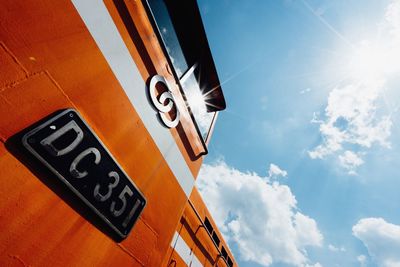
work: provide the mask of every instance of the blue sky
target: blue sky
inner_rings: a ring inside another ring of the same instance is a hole
[[[400,158],[399,117],[400,97],[400,0],[335,1],[285,0],[278,1],[198,0],[207,34],[227,102],[227,109],[220,113],[211,144],[198,183],[199,188],[241,266],[400,266],[400,179],[398,165]]]

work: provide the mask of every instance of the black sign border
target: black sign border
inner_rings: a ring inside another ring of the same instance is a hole
[[[131,232],[147,204],[147,201],[143,194],[129,176],[120,165],[117,161],[112,154],[93,130],[86,122],[78,112],[74,109],[70,108],[65,110],[51,118],[52,119],[47,120],[25,134],[22,138],[22,143],[25,148],[31,153],[54,174],[77,196],[97,215],[113,230],[117,233],[120,238],[125,239]],[[68,113],[74,113],[74,115],[79,117],[80,119],[90,131],[120,169],[121,172],[126,176],[133,187],[137,190],[139,195],[144,199],[144,204],[140,212],[137,217],[138,218],[126,234],[124,234],[121,232],[95,207],[77,190],[70,184],[66,178],[65,178],[44,159],[29,145],[28,139],[37,132],[44,128],[59,118],[67,114]]]

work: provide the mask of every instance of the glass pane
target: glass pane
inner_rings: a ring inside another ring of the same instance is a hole
[[[194,73],[187,77],[182,84],[181,84],[189,106],[192,113],[201,133],[203,140],[206,140],[207,135],[209,131],[215,112],[207,112],[206,103],[207,100],[204,96]]]
[[[206,217],[204,222],[205,226],[209,233],[212,233],[213,232],[213,228],[210,222],[207,217]]]
[[[155,20],[157,26],[163,41],[166,50],[177,75],[179,79],[188,68],[188,65],[186,61],[183,53],[176,33],[167,8],[163,0],[148,0],[148,3]]]

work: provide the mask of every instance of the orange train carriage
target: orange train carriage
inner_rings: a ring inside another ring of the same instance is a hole
[[[236,266],[233,256],[194,185],[219,111],[226,107],[196,1],[128,0],[92,0],[28,1],[1,0],[0,8],[0,266]]]

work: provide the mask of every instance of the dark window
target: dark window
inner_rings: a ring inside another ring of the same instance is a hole
[[[221,253],[222,257],[226,259],[227,257],[227,252],[224,246],[222,246]]]
[[[220,244],[220,240],[215,231],[214,231],[212,235],[212,237],[217,246],[221,245]]]
[[[204,141],[208,138],[208,134],[211,128],[216,111],[225,109],[225,102],[207,40],[198,9],[197,4],[195,0],[182,1],[164,0],[147,0],[148,5],[163,46],[164,51],[167,55],[170,63],[173,68],[174,76],[178,80],[198,130]]]
[[[228,256],[227,262],[229,267],[232,267],[233,265],[233,263],[230,257]]]
[[[179,79],[189,68],[188,63],[187,63],[182,50],[172,21],[168,11],[167,6],[164,0],[148,0],[149,5],[154,18],[165,48],[169,56],[171,62],[175,71]]]
[[[206,216],[204,223],[207,230],[210,234],[213,232],[213,228],[210,222]]]

